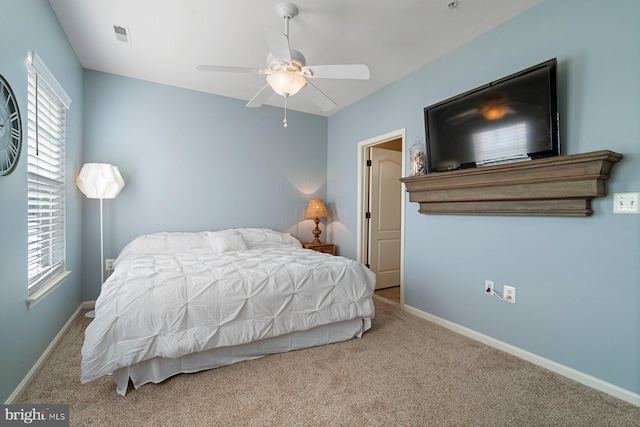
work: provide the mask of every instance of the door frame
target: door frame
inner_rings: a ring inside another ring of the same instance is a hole
[[[362,141],[358,143],[358,152],[357,175],[358,179],[357,210],[357,260],[363,263],[367,240],[366,220],[364,221],[367,208],[368,192],[368,170],[366,165],[367,155],[367,150],[377,145],[396,139],[401,139],[402,151],[402,172],[406,171],[406,129],[403,128]],[[404,262],[405,218],[406,192],[404,183],[402,183],[402,193],[400,211],[401,221],[400,266],[400,306],[404,307]]]

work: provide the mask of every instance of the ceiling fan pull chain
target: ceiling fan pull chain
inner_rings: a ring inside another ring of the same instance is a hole
[[[283,125],[286,129],[287,125],[287,120],[286,116],[287,112],[287,94],[285,94],[284,97],[284,116]]]

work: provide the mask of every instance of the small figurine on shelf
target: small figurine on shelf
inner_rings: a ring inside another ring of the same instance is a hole
[[[410,176],[423,175],[426,171],[425,154],[425,150],[424,145],[421,138],[418,136],[413,144],[410,148]]]

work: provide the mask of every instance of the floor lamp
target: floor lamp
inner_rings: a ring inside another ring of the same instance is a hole
[[[76,181],[77,186],[86,197],[100,200],[100,234],[101,254],[100,258],[101,270],[101,284],[104,283],[104,244],[103,221],[103,199],[112,199],[117,196],[124,186],[124,182],[117,167],[109,164],[97,163],[87,163],[84,164]],[[91,310],[85,315],[88,317],[95,317],[95,311]]]

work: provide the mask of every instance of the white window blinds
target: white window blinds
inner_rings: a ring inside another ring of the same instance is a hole
[[[66,248],[65,209],[65,165],[66,113],[71,101],[60,85],[37,55],[29,51],[28,80],[28,129],[27,133],[28,145],[28,290],[32,293],[65,271]]]

